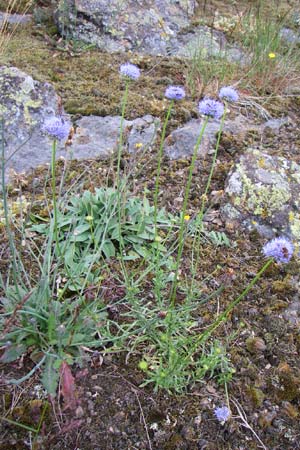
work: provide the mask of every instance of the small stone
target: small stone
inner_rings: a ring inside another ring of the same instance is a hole
[[[258,353],[262,352],[266,350],[266,346],[265,342],[262,338],[256,337],[250,337],[246,340],[246,344],[247,350],[251,353]]]
[[[260,427],[262,428],[266,428],[270,427],[272,423],[276,416],[276,412],[275,411],[269,412],[271,411],[264,410],[260,415],[258,421]]]
[[[80,406],[78,406],[75,412],[76,416],[76,417],[80,418],[84,416],[84,411],[82,407]]]

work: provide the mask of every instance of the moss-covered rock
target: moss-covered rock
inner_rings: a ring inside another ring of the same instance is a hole
[[[257,229],[260,233],[269,237],[277,232],[289,234],[293,240],[300,240],[300,192],[299,165],[292,161],[285,158],[272,156],[257,149],[248,149],[239,159],[228,177],[226,185],[227,203],[222,210],[225,219],[238,221],[242,225]]]

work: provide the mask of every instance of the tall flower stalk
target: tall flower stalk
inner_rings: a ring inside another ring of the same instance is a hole
[[[8,237],[10,250],[12,258],[13,276],[14,283],[19,300],[21,300],[22,297],[19,290],[19,284],[17,279],[17,275],[19,272],[16,254],[16,250],[13,239],[12,233],[10,228],[9,219],[8,207],[7,200],[7,193],[5,179],[5,158],[4,135],[4,119],[2,116],[0,119],[1,130],[0,131],[1,153],[1,175],[2,191],[3,205],[5,224],[7,235]],[[19,276],[20,280],[23,279]],[[1,278],[2,282],[2,276]]]
[[[219,92],[219,98],[225,102],[225,107],[223,111],[215,149],[213,154],[213,158],[209,174],[204,193],[203,192],[200,210],[197,215],[197,230],[194,237],[193,247],[196,251],[196,259],[195,264],[193,267],[193,274],[190,286],[190,293],[193,289],[195,275],[197,272],[199,261],[199,250],[203,218],[205,206],[208,198],[208,193],[210,188],[213,175],[215,170],[220,141],[225,121],[227,110],[227,106],[228,102],[232,103],[237,101],[239,97],[238,92],[230,86],[226,87],[222,87]],[[205,114],[210,113],[209,115],[213,118],[213,112],[218,110],[218,115],[221,114],[222,109],[220,105],[216,106],[216,102],[211,100],[204,99],[199,105],[199,111]]]
[[[61,254],[58,233],[57,218],[58,214],[56,192],[56,161],[57,141],[65,141],[68,137],[71,126],[69,122],[65,120],[61,117],[52,117],[46,121],[42,130],[49,135],[52,140],[51,168],[51,180],[52,196],[53,210],[54,232],[55,244],[59,257]]]
[[[201,129],[196,143],[194,147],[192,158],[189,171],[187,183],[185,191],[183,205],[182,209],[179,229],[178,244],[178,251],[177,255],[175,272],[171,289],[170,296],[170,302],[172,307],[174,306],[178,281],[178,276],[181,258],[184,246],[184,240],[185,218],[191,185],[193,173],[198,152],[209,118],[220,119],[224,112],[224,107],[222,103],[218,101],[208,98],[206,98],[199,103],[199,110],[200,114],[204,115],[205,119]]]
[[[118,222],[118,228],[120,248],[120,258],[123,271],[126,281],[127,279],[127,272],[124,263],[123,253],[124,247],[124,241],[122,235],[122,217],[121,198],[121,194],[124,188],[123,184],[122,184],[120,175],[121,159],[122,152],[123,146],[123,140],[124,124],[127,101],[128,101],[128,95],[130,82],[137,80],[140,76],[140,69],[135,65],[130,63],[126,63],[121,65],[119,71],[121,76],[125,78],[125,90],[122,101],[120,128],[118,151],[117,160],[117,171],[115,183],[115,187],[117,191],[117,200]]]
[[[165,140],[167,124],[168,124],[172,109],[175,101],[182,100],[185,96],[185,92],[183,88],[179,86],[168,86],[165,92],[165,97],[171,101],[168,108],[165,120],[163,126],[160,144],[157,157],[157,170],[155,182],[154,197],[154,216],[155,238],[157,235],[157,222],[158,200],[159,185],[161,170],[161,165],[163,154],[163,148]]]

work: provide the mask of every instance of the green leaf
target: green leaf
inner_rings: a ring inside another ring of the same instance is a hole
[[[49,315],[48,322],[48,338],[50,342],[51,342],[54,336],[53,335],[53,331],[55,330],[56,326],[56,318],[53,312]]]
[[[114,257],[115,255],[115,248],[113,244],[110,240],[106,240],[102,248],[103,250],[103,252],[106,258]]]
[[[2,363],[8,363],[14,361],[20,357],[26,350],[26,345],[22,344],[18,344],[20,345],[12,345],[6,348],[3,355],[1,356],[0,361]]]
[[[78,226],[75,228],[73,233],[78,236],[79,235],[87,231],[90,231],[91,229],[91,227],[89,223],[85,223],[87,224],[82,224]]]
[[[57,358],[56,358],[52,356],[47,356],[43,373],[41,380],[43,385],[48,393],[54,397],[55,397],[59,379],[59,367],[62,362],[61,360],[59,365],[58,362]]]

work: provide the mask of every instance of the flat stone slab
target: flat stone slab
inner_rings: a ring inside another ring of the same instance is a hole
[[[255,229],[264,237],[271,238],[278,234],[283,234],[299,242],[300,238],[300,166],[294,162],[285,158],[272,156],[257,149],[250,148],[239,158],[229,175],[225,185],[226,200],[221,209],[221,214],[226,223],[228,229],[242,228]]]
[[[191,157],[201,129],[205,119],[192,119],[183,126],[173,131],[167,138],[164,147],[165,154],[171,159],[182,159]],[[281,126],[288,122],[288,118],[275,119],[271,119],[259,125],[253,123],[247,118],[241,115],[237,115],[234,119],[226,119],[223,128],[223,133],[228,133],[233,136],[238,136],[242,140],[248,130],[255,130],[262,133],[264,129],[269,128],[278,132]],[[210,119],[208,122],[204,132],[198,153],[199,157],[204,157],[208,154],[213,153],[215,148],[217,137],[220,127],[220,121]],[[227,152],[231,153],[230,148]]]
[[[70,152],[73,158],[77,159],[100,158],[104,159],[108,158],[117,151],[120,138],[121,116],[108,116],[104,117],[92,116],[86,116],[77,121],[77,125],[76,132],[72,140],[72,145],[70,148]],[[123,125],[123,148],[132,153],[139,151],[144,151],[149,148],[156,138],[156,133],[160,123],[159,119],[147,114],[146,116],[132,120],[124,120]]]

